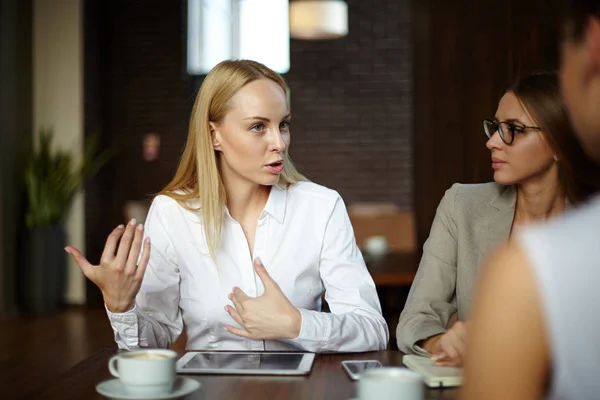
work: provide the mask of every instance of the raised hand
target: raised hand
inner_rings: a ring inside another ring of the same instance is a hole
[[[254,262],[254,269],[264,285],[264,293],[260,296],[254,298],[247,296],[239,287],[234,287],[229,299],[233,301],[234,307],[226,304],[225,309],[230,315],[242,328],[238,328],[227,325],[224,329],[233,334],[245,338],[258,340],[281,339],[293,339],[299,336],[302,320],[301,312],[291,304],[278,285],[270,276],[258,257]]]
[[[150,238],[148,237],[142,243],[144,227],[133,218],[125,228],[122,224],[114,229],[108,237],[103,251],[99,265],[92,265],[82,254],[79,250],[71,246],[64,247],[79,266],[86,277],[92,281],[101,291],[107,308],[112,312],[120,313],[131,310],[135,304],[135,298],[140,288],[143,276],[147,266],[150,254]],[[138,257],[143,244],[142,255],[138,265]]]

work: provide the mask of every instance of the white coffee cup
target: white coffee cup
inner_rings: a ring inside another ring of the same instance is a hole
[[[172,389],[176,374],[175,366],[177,355],[176,351],[161,349],[145,349],[120,353],[114,356],[110,359],[108,364],[109,370],[112,375],[120,380],[127,392],[133,395],[156,395],[169,393]]]
[[[384,256],[388,253],[389,249],[388,241],[386,237],[382,235],[378,235],[374,236],[371,236],[366,239],[363,245],[364,251],[369,255],[373,257],[380,257]]]
[[[406,368],[394,367],[386,367],[369,370],[362,374],[358,382],[358,392],[357,396],[358,400],[423,400],[424,396],[424,386],[422,377],[418,374]]]

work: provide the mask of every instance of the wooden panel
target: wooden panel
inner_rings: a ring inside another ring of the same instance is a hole
[[[527,0],[523,1],[511,0],[511,21],[510,26],[512,34],[512,40],[513,62],[512,69],[515,76],[528,73],[538,69],[558,69],[559,47],[557,43],[558,29],[560,23],[559,12],[562,0]]]
[[[20,279],[21,261],[24,250],[20,248],[23,236],[25,215],[25,196],[23,179],[24,153],[32,134],[32,54],[31,50],[32,36],[32,1],[2,0],[0,4],[0,186],[0,315],[17,312],[18,300],[17,286]]]
[[[485,146],[485,137],[481,128],[481,120],[492,115],[502,90],[509,79],[508,35],[505,29],[497,29],[506,22],[508,9],[504,2],[472,2],[464,0],[451,2],[433,1],[414,1],[414,34],[415,140],[415,205],[419,243],[423,243],[427,236],[438,204],[445,191],[455,182],[468,182],[487,181],[492,177],[488,154]]]

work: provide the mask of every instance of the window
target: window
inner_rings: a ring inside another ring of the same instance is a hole
[[[284,73],[288,71],[290,66],[289,47],[289,31],[288,0],[188,0],[188,61],[187,65],[188,73],[196,75],[206,74],[219,62],[228,59],[250,59],[263,63],[279,73]]]

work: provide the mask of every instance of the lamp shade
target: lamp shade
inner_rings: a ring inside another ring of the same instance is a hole
[[[297,39],[306,39],[310,40],[325,39],[333,39],[345,36],[348,32],[348,13],[346,1],[340,0],[319,0],[311,1],[303,0],[301,1],[291,1],[289,10],[290,18],[290,37]]]

